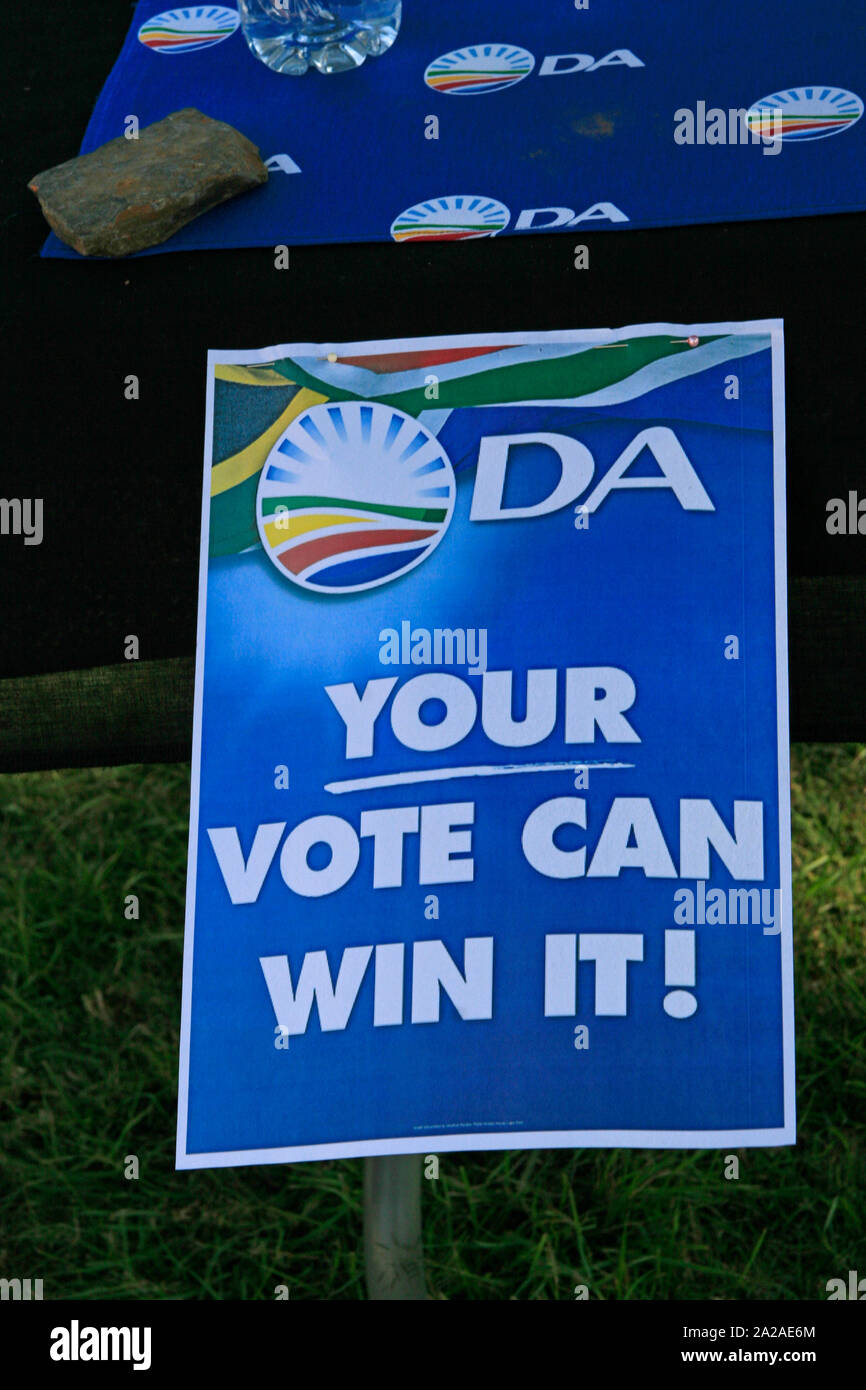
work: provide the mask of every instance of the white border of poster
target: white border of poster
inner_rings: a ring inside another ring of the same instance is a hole
[[[179,1075],[176,1166],[178,1170],[416,1153],[545,1148],[724,1148],[778,1146],[795,1143],[793,942],[791,880],[790,758],[789,753],[784,381],[783,320],[766,320],[690,324],[656,323],[610,329],[447,335],[351,342],[283,344],[252,350],[209,350],[207,368],[207,396],[201,526],[190,811]],[[576,1130],[409,1134],[402,1138],[373,1139],[273,1148],[191,1153],[186,1150],[192,982],[195,919],[210,501],[210,484],[215,364],[265,364],[280,356],[375,353],[445,348],[466,344],[503,347],[554,342],[602,343],[662,333],[683,338],[716,334],[767,334],[771,339],[774,472],[774,539],[780,899],[781,912],[780,955],[782,1001],[783,1123],[778,1128],[703,1130]]]

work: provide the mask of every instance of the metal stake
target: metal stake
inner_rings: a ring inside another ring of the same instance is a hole
[[[421,1176],[423,1159],[419,1154],[365,1158],[364,1163],[364,1244],[367,1288],[369,1300],[425,1301],[427,1297],[424,1275],[421,1230]]]

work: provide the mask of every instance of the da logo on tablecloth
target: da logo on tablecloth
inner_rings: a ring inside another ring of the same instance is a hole
[[[495,92],[515,85],[533,72],[536,59],[529,50],[515,45],[495,42],[470,45],[444,54],[430,63],[424,72],[424,81],[433,90],[446,95],[474,95]],[[642,68],[646,65],[630,49],[616,49],[597,59],[590,54],[572,52],[544,55],[537,72],[538,77],[566,76],[616,67]]]
[[[145,22],[138,31],[139,41],[153,51],[165,54],[186,53],[214,46],[232,35],[239,26],[240,18],[238,11],[223,6],[201,5],[161,12]]]
[[[855,93],[833,87],[815,85],[782,90],[758,101],[748,110],[746,118],[749,129],[785,141],[804,141],[824,138],[850,128],[863,114],[863,102]]]
[[[508,225],[511,213],[505,205],[492,198],[463,196],[435,198],[417,204],[400,214],[391,225],[391,235],[396,242],[454,240],[496,235]],[[628,222],[628,216],[610,201],[598,201],[579,213],[567,206],[552,206],[520,210],[513,231],[548,231],[567,226],[576,227],[585,222]]]
[[[446,533],[455,499],[455,480],[450,460],[435,436],[411,416],[386,404],[351,401],[311,406],[293,420],[272,449],[262,470],[256,505],[257,526],[264,550],[283,577],[308,590],[330,594],[352,593],[375,587],[408,571],[425,560]]]
[[[439,241],[468,239],[495,235],[507,226],[510,216],[509,209],[502,203],[492,198],[475,195],[460,195],[432,198],[408,208],[395,219],[390,229],[394,241],[434,240]]]
[[[425,83],[436,91],[454,95],[473,95],[497,91],[514,85],[532,72],[535,61],[534,56],[524,48],[502,43],[488,43],[459,49],[443,55],[428,65],[424,75]]]

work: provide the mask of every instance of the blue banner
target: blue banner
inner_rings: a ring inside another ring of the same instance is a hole
[[[188,105],[237,127],[258,146],[271,174],[268,185],[207,213],[154,250],[383,240],[462,239],[489,235],[659,226],[851,211],[866,207],[863,105],[866,31],[837,0],[816,7],[801,0],[771,0],[760,6],[741,0],[698,10],[687,0],[665,0],[664,7],[610,2],[579,8],[570,0],[530,6],[478,0],[470,6],[404,2],[402,29],[390,51],[347,74],[277,75],[252,55],[242,35],[237,8],[215,4],[162,9],[158,0],[142,0],[114,70],[101,94],[83,142],[83,153],[130,132],[130,114],[144,127]],[[76,256],[51,234],[44,255]]]
[[[732,1146],[794,1142],[793,1023],[786,644],[782,324],[774,321],[335,344],[302,344],[210,355],[177,1154],[179,1168],[369,1154],[551,1146]]]

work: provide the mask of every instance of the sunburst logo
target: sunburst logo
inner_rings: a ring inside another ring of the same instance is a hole
[[[819,139],[837,134],[853,125],[863,114],[863,102],[857,95],[845,89],[816,85],[782,90],[760,100],[749,109],[746,119],[749,129],[770,138],[786,141],[801,141]]]
[[[443,55],[430,64],[425,71],[424,80],[433,90],[450,95],[477,95],[501,90],[515,85],[531,73],[535,63],[534,56],[524,48],[502,43],[486,43],[462,48]]]
[[[161,12],[145,22],[138,31],[138,40],[152,51],[167,54],[187,53],[216,45],[231,36],[239,26],[240,18],[238,11],[223,6],[203,5]]]
[[[455,483],[451,462],[435,436],[410,415],[382,403],[351,402],[314,405],[293,420],[271,451],[262,470],[256,505],[258,531],[265,552],[282,576],[305,589],[328,594],[352,593],[375,587],[409,571],[428,557],[447,531],[454,505]]]
[[[510,216],[509,208],[497,200],[480,195],[458,195],[433,198],[409,207],[395,219],[390,230],[394,241],[440,241],[470,239],[495,235],[507,226]]]

